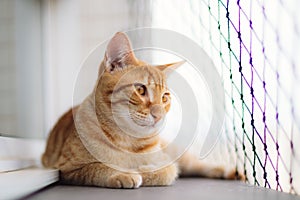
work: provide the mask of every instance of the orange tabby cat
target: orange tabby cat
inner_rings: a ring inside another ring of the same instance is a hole
[[[177,67],[180,63],[155,66],[151,66],[137,59],[133,53],[129,39],[124,33],[117,33],[108,44],[104,60],[101,64],[98,80],[92,94],[85,99],[80,105],[70,110],[60,118],[50,134],[45,152],[42,158],[42,162],[45,167],[60,169],[60,178],[64,183],[80,185],[90,185],[113,188],[137,188],[141,186],[162,186],[172,184],[178,176],[199,176],[213,178],[224,178],[228,179],[241,178],[234,175],[235,171],[228,173],[221,167],[213,167],[206,165],[187,152],[176,162],[169,163],[160,168],[155,168],[156,164],[168,160],[173,152],[164,151],[165,144],[157,133],[167,112],[169,111],[171,99],[166,83],[166,69]],[[123,168],[133,170],[122,170]],[[138,158],[131,155],[138,155]]]

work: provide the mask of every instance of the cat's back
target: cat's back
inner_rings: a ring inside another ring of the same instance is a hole
[[[58,120],[56,124],[51,131],[48,138],[47,142],[46,149],[42,157],[42,164],[46,167],[53,167],[60,156],[65,142],[75,129],[73,114],[73,112],[76,112],[77,108],[77,107],[74,108],[69,110]]]

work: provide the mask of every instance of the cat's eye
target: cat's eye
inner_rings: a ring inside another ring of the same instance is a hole
[[[168,102],[169,98],[169,93],[165,93],[162,97],[162,102],[164,103]]]
[[[136,90],[138,94],[142,95],[143,97],[146,93],[146,89],[145,85],[140,84],[136,84],[135,87]]]

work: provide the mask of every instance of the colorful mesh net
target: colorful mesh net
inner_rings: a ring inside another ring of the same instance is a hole
[[[300,5],[300,1],[294,0],[287,1],[279,0],[270,1],[260,0],[243,1],[237,0],[203,0],[199,3],[191,2],[191,8],[198,16],[201,26],[201,44],[209,53],[218,68],[222,76],[226,94],[226,117],[225,130],[228,143],[228,151],[236,156],[237,167],[243,169],[249,183],[282,191],[300,194],[300,121],[299,117],[300,111],[300,29],[300,16],[298,9]]]

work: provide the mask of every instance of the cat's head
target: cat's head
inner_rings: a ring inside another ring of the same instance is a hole
[[[111,39],[107,47],[104,60],[101,65],[103,71],[100,76],[96,89],[96,103],[98,101],[98,112],[102,112],[102,115],[107,116],[112,116],[115,123],[119,128],[137,137],[144,137],[152,134],[160,128],[163,123],[165,117],[170,108],[171,102],[171,94],[166,84],[166,74],[168,69],[177,67],[182,64],[182,62],[178,63],[167,64],[156,66],[152,66],[136,58],[128,38],[124,33],[119,32]]]

